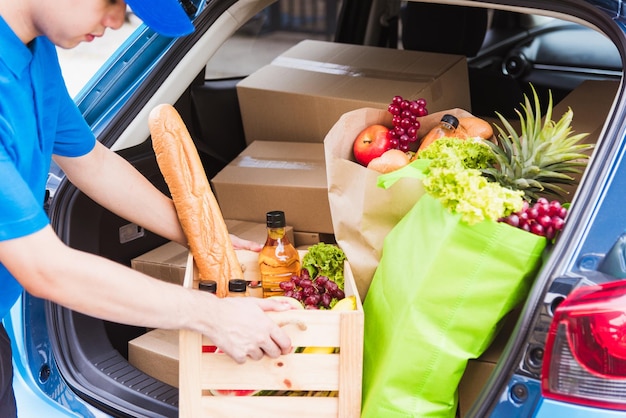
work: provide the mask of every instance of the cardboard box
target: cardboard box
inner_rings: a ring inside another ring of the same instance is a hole
[[[188,249],[174,242],[170,242],[131,260],[131,268],[161,280],[182,285],[188,256]],[[224,219],[229,232],[242,238],[263,244],[267,236],[267,231],[265,223],[254,223],[240,220]],[[247,251],[236,251],[244,273],[244,279],[250,281],[250,272],[256,268],[258,253]],[[287,237],[294,243],[294,233],[292,225],[285,227]]]
[[[241,220],[229,219],[224,219],[225,223],[229,233],[244,239],[263,244],[265,243],[267,236],[267,229],[265,219],[261,222],[250,222]],[[285,227],[285,233],[288,239],[293,243],[295,239],[294,230],[290,224]]]
[[[471,106],[466,58],[462,56],[354,45],[320,41],[306,40],[289,49],[270,64],[253,73],[238,84],[237,91],[247,144],[261,140],[322,143],[326,134],[343,113],[359,108],[368,107],[386,109],[394,95],[400,95],[408,99],[425,98],[429,112],[459,107],[470,111]]]
[[[336,240],[334,234],[316,233],[312,232],[294,231],[295,246],[299,249],[305,250],[309,247],[322,242],[329,244],[336,244]]]
[[[556,121],[571,107],[573,111],[572,129],[574,134],[585,132],[589,134],[583,142],[588,143],[596,143],[604,125],[609,111],[615,99],[619,85],[619,81],[597,80],[586,80],[558,103],[553,109],[553,115],[552,119]]]
[[[175,242],[169,242],[159,247],[131,260],[131,267],[136,270],[158,279],[175,284],[182,285],[184,277],[186,262],[188,256],[188,252],[187,248]]]
[[[286,221],[297,231],[333,233],[333,229],[328,198],[327,182],[323,143],[280,142],[272,141],[255,141],[211,180],[216,197],[224,217],[260,223],[265,223],[266,212],[274,210],[284,210],[286,217]]]
[[[588,80],[583,83],[553,107],[552,119],[558,121],[568,108],[572,109],[574,114],[571,126],[574,134],[583,133],[590,133],[582,142],[587,143],[596,143],[601,133],[614,100],[620,83],[616,81],[600,81]],[[519,313],[514,312],[508,316],[501,330],[492,344],[480,358],[470,360],[459,386],[459,405],[461,418],[466,416],[493,372],[513,330]],[[578,184],[564,188],[570,192],[568,200],[572,198]],[[500,120],[493,120],[493,122],[501,126]],[[576,178],[578,182],[582,176],[578,174]],[[514,126],[518,126],[515,121],[511,121]]]
[[[223,354],[201,352],[203,345],[213,345],[207,338],[195,332],[180,330],[179,373],[179,413],[180,417],[205,416],[232,418],[247,418],[251,416],[259,418],[293,418],[295,410],[300,418],[324,418],[359,417],[361,411],[364,317],[363,309],[350,268],[346,261],[345,276],[345,295],[356,295],[357,309],[352,311],[293,310],[267,313],[288,333],[294,347],[339,347],[339,353],[310,354],[304,353],[293,353],[282,356],[277,360],[266,357],[260,360],[238,364]],[[210,396],[210,389],[301,391],[336,391],[339,396],[290,396],[286,395],[237,397],[231,396]],[[190,256],[184,286],[193,288],[198,286],[197,270]]]
[[[556,105],[554,106],[552,119],[558,121],[570,106],[573,112],[572,129],[574,134],[583,133],[590,134],[581,142],[595,144],[598,140],[606,121],[608,113],[615,99],[619,83],[618,81],[610,81],[589,80],[585,81]],[[584,174],[572,175],[576,180],[575,185],[562,187],[569,193],[566,201],[571,201],[581,179]]]
[[[179,376],[179,334],[178,330],[169,330],[155,329],[128,342],[128,360],[130,364],[147,374],[163,382],[178,388]]]

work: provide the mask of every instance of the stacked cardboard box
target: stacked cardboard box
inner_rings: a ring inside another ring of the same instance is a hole
[[[188,249],[172,241],[131,260],[131,268],[161,280],[182,285],[188,256]],[[264,244],[267,234],[266,224],[226,219],[225,222],[229,233],[244,239]],[[245,280],[254,280],[248,277],[256,267],[259,254],[249,251],[239,251],[237,255],[242,266]],[[287,225],[286,230],[286,235],[293,243],[295,238],[292,225]]]
[[[146,333],[128,342],[129,363],[145,373],[174,387],[178,387],[179,337],[178,330],[153,329]],[[189,254],[186,248],[174,242],[170,242],[132,260],[132,267],[156,278],[176,284],[183,285]],[[266,235],[265,225],[239,221],[225,220],[230,232],[243,238],[258,241],[259,238],[264,239]],[[236,250],[236,255],[243,268],[244,280],[251,281],[260,281],[260,275],[258,264],[258,253],[246,250]],[[293,237],[293,228],[288,226],[288,236]]]
[[[396,94],[409,99],[425,98],[430,112],[457,107],[471,110],[466,60],[463,56],[399,50],[317,41],[303,41],[239,83],[237,90],[248,148],[211,180],[224,217],[264,223],[265,213],[270,210],[284,210],[288,221],[297,233],[332,234],[333,230],[328,199],[323,140],[329,130],[345,112],[363,107],[386,108]]]
[[[255,141],[232,162],[216,175],[212,180],[212,185],[221,209],[225,217],[253,222],[264,222],[267,211],[280,210],[285,212],[287,222],[293,226],[296,231],[310,231],[328,233],[333,232],[327,193],[323,143],[278,142],[274,141]]]
[[[175,387],[178,387],[179,377],[179,330],[174,330],[154,329],[128,342],[128,361],[133,366],[156,379]]]
[[[326,134],[343,113],[359,108],[368,107],[386,109],[393,96],[400,95],[408,99],[425,98],[430,112],[460,107],[470,111],[470,100],[467,64],[464,56],[415,51],[399,51],[393,49],[308,40],[296,45],[278,57],[270,64],[260,69],[239,83],[237,87],[246,140],[249,145],[252,141],[322,142]]]

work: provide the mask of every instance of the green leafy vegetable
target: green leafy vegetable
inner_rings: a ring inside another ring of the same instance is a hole
[[[452,169],[436,167],[429,169],[429,173],[423,182],[424,190],[441,201],[442,205],[455,213],[459,213],[464,221],[471,225],[487,219],[495,221],[504,216],[521,209],[523,204],[523,192],[502,187],[499,183],[491,182],[481,174],[480,170],[472,169]]]
[[[464,221],[471,225],[482,221],[486,219],[495,221],[513,212],[520,210],[523,204],[523,192],[511,190],[502,186],[498,183],[490,181],[482,175],[481,169],[488,167],[494,158],[490,148],[483,140],[464,140],[456,138],[441,138],[417,155],[419,159],[429,159],[430,163],[425,171],[426,176],[423,181],[424,190],[441,201],[442,205],[454,213],[459,213]]]
[[[311,277],[316,277],[320,275],[326,276],[337,284],[340,289],[344,290],[344,261],[347,259],[345,253],[337,245],[323,243],[319,243],[310,247],[304,256],[302,262],[302,267],[307,269]]]
[[[484,140],[478,139],[462,139],[450,137],[438,139],[418,154],[418,158],[432,160],[430,167],[440,167],[466,169],[483,169],[488,167],[495,163],[495,158],[489,146]]]

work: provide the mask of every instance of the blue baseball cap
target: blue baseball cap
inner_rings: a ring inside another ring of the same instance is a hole
[[[194,31],[194,27],[190,19],[179,0],[126,0],[127,5],[131,8],[132,12],[144,22],[148,26],[156,32],[165,36],[176,37],[187,35]]]

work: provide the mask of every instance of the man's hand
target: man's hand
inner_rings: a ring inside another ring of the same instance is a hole
[[[230,233],[230,236],[234,249],[239,250],[250,250],[256,252],[260,252],[263,247],[263,245],[253,241],[243,239]]]
[[[216,300],[215,309],[211,327],[214,331],[213,335],[208,335],[214,344],[231,357],[238,363],[243,363],[248,359],[259,360],[265,355],[274,358],[290,353],[292,349],[290,338],[279,326],[266,315],[263,311],[281,311],[294,309],[289,303],[250,297],[248,298],[224,298]]]

